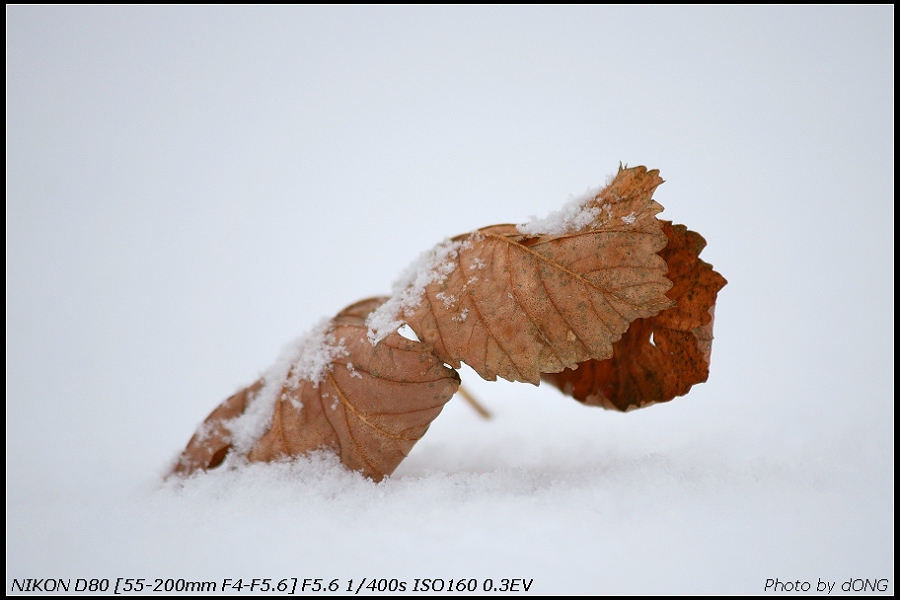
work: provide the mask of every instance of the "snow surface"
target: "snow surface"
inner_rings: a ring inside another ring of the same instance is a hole
[[[763,593],[766,580],[888,579],[894,592],[894,7],[250,7],[11,6],[7,9],[7,350],[6,354],[7,592],[13,579],[137,577],[221,582],[225,578],[478,578],[534,578],[530,593]],[[718,297],[710,379],[681,399],[626,414],[586,408],[549,387],[484,381],[464,367],[462,382],[495,416],[488,422],[454,398],[390,479],[375,485],[320,454],[288,464],[227,467],[180,482],[163,482],[163,471],[215,405],[264,374],[285,341],[358,300],[386,293],[403,264],[444,236],[546,213],[568,192],[597,184],[622,161],[659,169],[666,182],[655,193],[668,219],[702,233],[709,244],[701,255],[730,281]]]
[[[726,443],[717,428],[693,427],[675,415],[684,408],[672,402],[641,414],[618,415],[584,408],[550,390],[508,384],[491,396],[479,388],[479,397],[495,415],[484,422],[462,400],[454,399],[393,477],[378,485],[344,469],[332,455],[322,453],[283,464],[242,466],[162,483],[150,474],[130,473],[125,479],[81,481],[59,476],[57,482],[70,490],[65,521],[51,516],[58,502],[45,495],[28,509],[20,504],[29,487],[11,496],[12,513],[40,515],[54,526],[49,529],[13,519],[9,530],[18,551],[9,558],[12,571],[35,576],[52,567],[54,576],[79,577],[89,571],[100,576],[183,577],[207,580],[244,577],[395,578],[411,582],[416,578],[534,578],[534,590],[570,593],[692,590],[704,592],[761,588],[763,575],[803,578],[886,575],[890,565],[876,556],[891,546],[892,530],[870,517],[890,511],[892,483],[884,478],[877,458],[847,442],[749,456],[743,449],[747,437]],[[680,431],[671,432],[673,417]]]

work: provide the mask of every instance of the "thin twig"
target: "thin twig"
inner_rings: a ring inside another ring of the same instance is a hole
[[[491,413],[485,408],[461,385],[458,387],[458,394],[461,395],[478,414],[485,419],[491,419],[492,417]]]

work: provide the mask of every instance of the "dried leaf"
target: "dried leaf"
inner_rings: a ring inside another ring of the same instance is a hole
[[[274,384],[271,423],[266,432],[245,450],[249,461],[271,461],[304,454],[317,449],[332,449],[346,466],[378,481],[393,472],[455,392],[459,384],[459,376],[432,356],[425,345],[392,333],[375,348],[367,340],[365,318],[386,299],[376,298],[356,303],[342,311],[331,322],[327,333],[339,351],[331,353],[332,359],[318,381],[298,376],[303,369],[296,362],[282,381],[257,383],[230,398],[212,413],[188,445],[173,472],[184,474],[217,466],[229,450],[243,452],[234,435],[241,416],[251,412],[254,402],[263,402],[269,385]]]
[[[180,475],[213,468],[230,460],[273,461],[322,449],[335,451],[344,465],[378,481],[393,472],[459,387],[459,375],[446,365],[470,364],[485,380],[501,378],[538,384],[543,378],[583,402],[623,411],[674,398],[708,377],[715,299],[725,280],[698,257],[706,243],[700,235],[656,218],[662,207],[651,198],[661,181],[656,170],[622,168],[606,189],[572,203],[551,217],[524,225],[495,225],[443,242],[421,257],[399,281],[391,298],[376,298],[355,303],[302,339],[257,382],[227,399],[200,426],[172,471]],[[422,342],[402,338],[397,329],[407,322]]]
[[[402,317],[423,341],[433,346],[435,355],[455,368],[465,361],[486,380],[504,379],[539,384],[540,373],[556,372],[589,359],[605,359],[613,355],[612,344],[622,336],[634,319],[653,316],[673,304],[664,294],[672,285],[665,275],[667,266],[657,253],[667,242],[655,215],[663,209],[651,196],[662,180],[657,172],[641,167],[621,170],[607,187],[586,202],[573,224],[563,231],[540,235],[513,225],[496,225],[453,239],[447,260],[436,267],[440,272],[425,288],[421,302],[402,311]]]
[[[717,293],[726,283],[724,278],[698,257],[706,243],[702,237],[684,226],[662,221],[664,231],[670,242],[660,254],[669,266],[668,277],[675,283],[666,295],[678,304],[652,318],[635,320],[625,335],[615,344],[613,357],[604,361],[591,360],[583,362],[574,370],[544,374],[541,378],[586,404],[624,411],[670,400],[687,393],[694,384],[704,382],[708,379],[713,327],[713,312]]]
[[[212,412],[199,427],[180,456],[172,471],[174,474],[187,475],[196,471],[215,468],[221,464],[232,447],[232,434],[228,426],[229,422],[243,414],[248,403],[248,398],[254,399],[264,384],[260,380],[229,397]]]

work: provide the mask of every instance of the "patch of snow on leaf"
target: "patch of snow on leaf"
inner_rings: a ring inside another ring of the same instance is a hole
[[[232,433],[232,442],[237,455],[246,455],[270,427],[275,405],[283,388],[294,390],[298,388],[302,381],[308,381],[316,388],[322,380],[336,358],[350,355],[344,344],[344,339],[337,340],[331,328],[331,320],[323,319],[312,330],[284,347],[274,365],[262,375],[263,386],[254,396],[250,397],[245,411],[239,416],[229,421],[227,425]],[[295,408],[302,409],[302,404],[296,402]]]
[[[364,377],[357,371],[356,371],[352,363],[348,362],[346,365],[348,371],[350,375],[351,376],[349,377],[362,379]]]
[[[543,219],[533,217],[526,223],[516,226],[519,232],[526,235],[559,235],[579,231],[589,226],[600,214],[600,208],[596,206],[590,206],[591,201],[595,199],[602,188],[594,188],[577,197],[572,198],[559,210],[553,212]]]
[[[206,441],[215,430],[215,426],[211,424],[204,421],[196,428],[194,435],[198,443],[202,443]]]
[[[457,302],[457,297],[451,294],[449,295],[443,292],[441,292],[437,294],[436,293],[435,298],[442,301],[445,309],[449,310],[453,304]]]
[[[451,320],[457,322],[464,322],[466,319],[469,311],[466,307],[465,309],[464,307],[458,316],[451,317]]]
[[[442,283],[457,266],[459,251],[473,246],[469,238],[459,241],[447,239],[423,253],[405,270],[394,284],[392,297],[370,314],[366,321],[368,329],[367,338],[373,346],[404,324],[403,314],[419,306],[424,296],[425,288],[432,283]]]
[[[632,211],[632,212],[625,216],[621,217],[621,220],[626,224],[630,225],[634,223],[636,219],[636,217],[634,211]]]

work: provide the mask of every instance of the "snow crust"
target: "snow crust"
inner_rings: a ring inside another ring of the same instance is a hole
[[[287,391],[296,390],[304,380],[317,387],[336,358],[350,356],[343,338],[337,339],[332,330],[331,319],[323,318],[314,328],[285,346],[276,361],[262,376],[263,386],[255,396],[249,399],[247,408],[241,415],[226,423],[232,433],[232,442],[237,456],[245,456],[270,427],[275,405],[283,389]],[[292,403],[297,410],[302,409],[302,403],[292,397]]]
[[[403,317],[404,312],[414,309],[420,305],[424,296],[425,289],[429,284],[442,282],[455,270],[460,251],[472,247],[472,242],[476,240],[478,234],[476,233],[468,238],[461,240],[446,239],[421,255],[407,267],[392,286],[392,294],[388,301],[370,314],[366,321],[368,329],[367,338],[373,346],[405,324]]]

